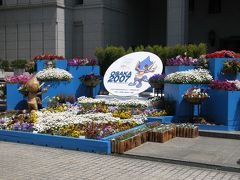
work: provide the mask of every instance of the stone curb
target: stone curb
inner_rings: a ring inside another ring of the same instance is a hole
[[[127,158],[131,158],[136,159],[145,160],[158,162],[167,163],[181,165],[196,167],[200,168],[211,169],[224,171],[231,172],[240,173],[240,166],[239,164],[239,168],[234,167],[224,166],[212,164],[202,163],[186,161],[173,159],[162,158],[160,157],[156,157],[142,156],[138,155],[122,154],[111,154],[111,156],[115,156]]]
[[[240,134],[229,133],[227,132],[223,132],[207,131],[201,131],[200,129],[199,134],[200,136],[209,137],[220,138],[231,139],[235,139],[240,140]]]

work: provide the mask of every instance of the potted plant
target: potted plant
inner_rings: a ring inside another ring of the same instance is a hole
[[[148,81],[152,88],[159,89],[163,89],[164,83],[165,74],[155,74],[149,78],[149,81]]]
[[[14,71],[14,75],[19,75],[24,73],[25,71],[25,66],[27,61],[22,59],[18,59],[20,60],[15,60],[11,62],[11,67],[12,67]]]
[[[95,87],[100,83],[102,78],[101,77],[100,75],[95,75],[94,73],[90,73],[92,74],[84,75],[79,78],[84,85],[88,87]]]
[[[235,74],[240,73],[240,61],[239,61],[235,59],[233,60],[229,60],[225,61],[223,65],[222,72],[224,74],[232,74],[237,75]]]

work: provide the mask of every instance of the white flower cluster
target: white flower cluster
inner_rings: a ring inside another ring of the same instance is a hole
[[[42,81],[56,81],[71,80],[73,78],[71,74],[67,71],[63,69],[55,68],[49,68],[38,72],[36,75],[37,79],[41,80]]]
[[[213,79],[213,78],[209,72],[208,70],[204,69],[193,69],[195,70],[181,71],[173,73],[170,74],[165,77],[164,81],[167,83],[185,84],[192,84],[197,83],[195,84],[210,83]]]
[[[102,98],[97,99],[89,98],[83,96],[78,98],[78,103],[82,104],[85,103],[97,104],[98,103],[103,103],[107,105],[114,106],[123,106],[138,107],[136,106],[147,107],[148,105],[148,101],[141,100],[135,99],[124,100],[120,100],[115,98],[111,99],[107,100],[109,99],[100,99]]]
[[[143,124],[145,119],[144,117],[140,116],[133,116],[132,118],[128,119],[122,119],[113,117],[111,113],[106,113],[86,114],[82,114],[78,115],[76,110],[71,109],[73,110],[62,112],[53,113],[49,112],[43,112],[39,111],[37,112],[38,118],[38,120],[35,126],[36,130],[39,132],[43,132],[48,130],[52,128],[58,128],[66,125],[75,124],[83,124],[88,122],[91,123],[91,122],[98,123],[117,122],[121,121],[122,122],[135,122],[138,124]]]
[[[234,83],[238,90],[240,90],[240,80],[236,80],[232,81],[229,81],[227,82]]]

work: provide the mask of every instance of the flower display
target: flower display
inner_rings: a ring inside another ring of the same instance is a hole
[[[235,74],[240,73],[240,61],[236,60],[227,60],[229,61],[225,61],[223,65],[222,72],[224,73],[228,73]]]
[[[183,66],[181,65],[188,66],[192,66],[197,64],[198,60],[197,58],[188,57],[187,55],[179,55],[175,57],[170,59],[167,59],[166,64],[168,66]]]
[[[170,74],[166,76],[164,80],[165,80],[166,83],[183,84],[205,84],[210,83],[213,79],[213,78],[209,72],[208,70],[204,69],[193,69],[195,70],[181,71],[173,73]]]
[[[148,106],[148,102],[143,100],[136,99],[120,100],[115,98],[111,99],[100,99],[102,98],[96,99],[90,98],[82,96],[78,98],[78,103],[83,104],[83,103],[98,104],[98,103],[105,104],[111,106],[118,106],[135,107],[146,107]]]
[[[164,110],[158,111],[160,110],[154,109],[149,109],[151,110],[146,110],[145,109],[144,114],[149,117],[162,116],[166,116],[167,114],[168,113]]]
[[[213,53],[206,54],[206,58],[240,58],[240,54],[238,53],[232,52],[234,51],[224,50],[220,50],[222,51],[217,51]]]
[[[77,58],[69,59],[68,61],[68,65],[71,66],[93,66],[97,64],[95,63],[97,63],[95,59],[91,59],[85,58],[81,59],[80,57],[75,57]]]
[[[188,102],[195,103],[199,103],[207,99],[208,97],[209,99],[209,96],[207,92],[206,91],[206,90],[194,87],[195,88],[191,88],[186,91],[183,96],[185,100],[186,99]]]
[[[239,80],[231,81],[226,81],[214,80],[216,81],[212,81],[209,85],[212,89],[216,89],[230,91],[236,91],[240,90],[240,82]]]
[[[63,60],[64,58],[65,57],[51,54],[49,55],[38,55],[34,57],[34,60],[55,60],[55,59],[59,60]]]
[[[156,88],[161,89],[163,88],[164,80],[164,78],[167,76],[164,74],[154,74],[154,75],[150,77],[148,81],[152,88]]]
[[[25,84],[26,82],[32,78],[32,75],[15,75],[13,76],[9,76],[5,77],[5,78],[4,80],[8,83],[17,84],[17,83],[21,84]]]
[[[81,82],[87,86],[92,87],[94,87],[101,82],[101,78],[102,79],[100,75],[96,75],[93,73],[90,74],[81,76],[79,79],[81,80]]]
[[[72,79],[73,77],[69,72],[63,69],[55,68],[50,68],[46,69],[42,69],[44,70],[38,72],[36,75],[37,79],[39,79],[41,81],[66,81],[66,80],[68,81]]]

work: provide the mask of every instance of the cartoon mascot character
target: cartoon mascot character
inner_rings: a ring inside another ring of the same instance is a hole
[[[136,72],[137,70],[134,80],[135,81],[128,84],[130,86],[136,86],[136,88],[141,88],[142,86],[142,82],[146,82],[148,81],[148,77],[147,77],[146,73],[154,72],[155,71],[157,67],[155,63],[150,60],[150,56],[147,57],[147,58],[142,61],[139,61],[136,66],[135,68]]]

